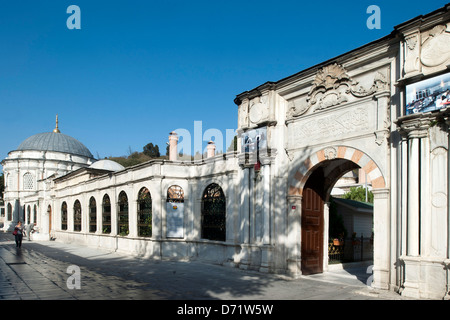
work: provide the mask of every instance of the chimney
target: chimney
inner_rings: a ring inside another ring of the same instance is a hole
[[[215,156],[215,151],[216,147],[214,142],[213,141],[209,141],[207,147],[207,158],[210,158]]]
[[[172,161],[176,161],[177,159],[177,147],[178,139],[177,133],[174,132],[174,131],[169,134],[169,160]]]

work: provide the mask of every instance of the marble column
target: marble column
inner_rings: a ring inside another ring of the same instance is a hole
[[[390,267],[390,222],[390,204],[389,197],[390,199],[389,189],[385,188],[383,189],[374,189],[372,190],[374,197],[374,256],[373,279],[372,287],[379,289],[389,289]]]
[[[291,195],[287,197],[287,220],[286,218],[287,223],[286,230],[287,237],[286,241],[287,259],[287,266],[288,272],[291,276],[296,277],[301,275],[301,223],[302,201],[302,196],[298,195]]]
[[[419,218],[420,180],[419,176],[420,172],[419,159],[419,146],[420,142],[418,138],[414,137],[408,141],[408,191],[407,214],[407,256],[419,256]]]
[[[271,212],[272,206],[270,194],[271,176],[271,166],[270,159],[264,159],[262,165],[262,200],[263,198],[262,205],[262,226],[263,228],[262,237],[261,262],[260,271],[264,272],[268,272],[270,268],[269,264],[271,249]]]
[[[241,236],[241,251],[239,255],[239,259],[234,262],[238,264],[241,269],[246,269],[249,267],[250,259],[250,243],[251,241],[250,226],[250,170],[251,170],[249,166],[245,164],[245,154],[241,154],[240,156],[241,176],[240,174],[241,180],[239,191],[240,195],[240,223],[239,228]]]

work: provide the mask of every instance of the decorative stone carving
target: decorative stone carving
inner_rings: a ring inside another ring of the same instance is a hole
[[[324,151],[324,155],[325,159],[330,160],[332,160],[336,158],[337,154],[337,152],[335,148],[331,147],[326,147]]]
[[[441,70],[445,70],[450,63],[450,24],[446,24],[442,25],[438,25],[427,31],[421,32],[418,30],[414,30],[404,34],[404,61],[403,65],[404,69],[404,78],[415,76],[419,74],[427,75]]]
[[[405,55],[404,70],[406,74],[411,73],[418,72],[420,69],[420,63],[419,59],[420,45],[418,45],[419,41],[419,33],[415,33],[405,37]]]
[[[306,101],[305,99],[296,99],[298,100],[291,101],[289,102],[288,107],[288,117],[296,117],[301,115],[305,113],[310,107],[310,106]]]
[[[389,85],[384,75],[380,72],[376,72],[372,86],[368,89],[365,88],[356,81],[352,80],[343,67],[334,63],[319,70],[313,83],[307,99],[308,105],[298,108],[294,105],[290,105],[290,111],[294,107],[296,112],[302,114],[312,106],[314,106],[314,111],[320,110],[339,105],[345,102],[348,102],[351,95],[358,98],[366,97],[380,91],[385,91],[389,89]]]
[[[293,137],[290,145],[299,146],[303,145],[305,141],[312,143],[319,141],[323,142],[334,137],[348,137],[363,132],[367,133],[372,127],[373,121],[369,121],[369,119],[373,119],[369,112],[373,108],[368,108],[365,106],[353,110],[349,110],[336,114],[324,116],[319,119],[307,119],[292,124],[289,128],[289,134]]]
[[[380,146],[389,136],[389,130],[385,129],[381,130],[378,130],[374,132],[375,136],[375,142]]]
[[[268,108],[265,102],[265,98],[261,97],[256,97],[258,98],[255,98],[250,101],[249,118],[252,123],[255,124],[267,119],[268,115]]]
[[[423,34],[423,40],[420,60],[424,66],[430,67],[434,67],[445,64],[450,62],[450,25],[438,25],[428,32],[428,34]]]
[[[248,127],[248,107],[249,103],[248,99],[244,99],[239,107],[239,127],[242,128]]]
[[[309,106],[315,105],[315,110],[320,110],[337,105],[347,101],[345,93],[351,82],[350,78],[343,67],[334,63],[319,70],[312,84],[312,86],[307,99]]]

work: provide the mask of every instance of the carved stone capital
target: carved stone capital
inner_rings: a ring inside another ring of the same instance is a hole
[[[397,119],[396,123],[398,127],[398,132],[403,136],[409,139],[418,138],[423,138],[428,136],[428,130],[433,123],[433,121],[436,121],[436,116],[429,114],[415,114],[413,115],[405,116]]]

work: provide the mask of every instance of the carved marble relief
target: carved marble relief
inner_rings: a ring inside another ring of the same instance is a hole
[[[238,109],[239,116],[238,119],[239,119],[238,126],[240,128],[244,128],[248,127],[248,107],[249,103],[248,99],[244,99]]]
[[[420,59],[419,57],[420,53],[419,34],[415,33],[405,37],[405,56],[404,69],[405,73],[412,73],[420,71]]]
[[[369,131],[372,117],[370,117],[368,108],[364,106],[356,109],[336,114],[313,119],[299,123],[292,124],[290,128],[293,139],[293,145],[302,145],[305,141],[312,142],[323,141],[337,137],[343,138],[352,135]]]
[[[404,35],[404,74],[405,78],[421,73],[425,75],[438,71],[446,69],[450,62],[450,24],[436,26],[430,30],[421,33],[417,31]]]
[[[428,32],[422,35],[423,43],[422,41],[421,63],[426,67],[437,67],[437,66],[450,63],[450,26],[446,25],[440,25],[435,27]]]
[[[257,124],[268,119],[269,113],[267,102],[267,96],[261,96],[255,98],[250,101],[249,114],[249,118],[251,123],[253,124]]]
[[[361,98],[369,96],[377,92],[389,90],[389,84],[384,74],[380,72],[375,72],[372,84],[368,88],[351,78],[343,67],[337,64],[332,64],[320,69],[317,73],[310,90],[306,97],[294,99],[288,103],[288,118],[293,117],[297,117],[305,113],[310,109],[314,112],[326,109],[349,102],[355,98]]]

